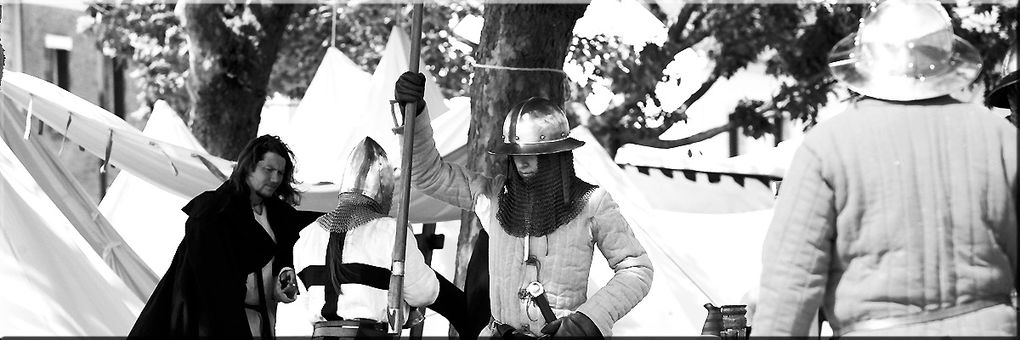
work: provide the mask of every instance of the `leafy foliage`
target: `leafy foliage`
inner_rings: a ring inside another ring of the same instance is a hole
[[[149,1],[119,2],[95,1],[89,4],[88,15],[91,20],[81,29],[97,37],[97,46],[105,55],[117,58],[120,62],[130,61],[131,76],[141,90],[139,101],[150,104],[159,99],[165,100],[178,112],[188,112],[190,108],[189,95],[185,87],[185,80],[188,73],[188,41],[172,4]],[[410,31],[410,6],[399,4],[369,4],[333,7],[329,4],[305,4],[297,7],[288,24],[278,61],[274,65],[267,93],[277,92],[296,98],[302,97],[332,38],[333,14],[336,14],[335,46],[368,72],[373,72],[380,59],[391,30],[398,23],[404,30]],[[423,20],[424,39],[422,56],[430,71],[437,76],[440,86],[447,97],[465,95],[468,90],[470,53],[456,47],[453,42],[463,38],[456,37],[450,24],[471,15],[480,15],[480,8],[467,2],[429,2]]]
[[[270,86],[272,90],[300,99],[324,55],[324,48],[330,45],[333,20],[332,15],[336,13],[336,35],[335,46],[367,72],[372,73],[380,60],[392,28],[399,24],[406,32],[410,31],[410,6],[399,4],[365,4],[365,5],[333,7],[328,5],[307,6],[294,14],[284,38],[285,45],[275,66]],[[468,66],[472,61],[470,52],[457,48],[453,42],[457,40],[449,23],[459,21],[470,15],[480,15],[480,8],[465,3],[448,1],[444,2],[429,2],[425,7],[422,28],[424,39],[422,46],[422,57],[427,67],[436,77],[446,97],[466,95],[470,76]]]
[[[809,127],[816,123],[819,109],[828,103],[837,86],[827,69],[827,53],[839,40],[856,31],[860,20],[867,9],[866,4],[835,4],[823,2],[806,2],[797,4],[686,4],[676,18],[669,18],[653,5],[651,10],[668,25],[668,38],[662,45],[650,44],[637,49],[608,37],[574,38],[570,58],[588,72],[588,80],[576,86],[572,100],[582,103],[597,85],[607,86],[616,97],[605,112],[588,120],[588,126],[612,155],[622,145],[630,143],[665,148],[695,143],[721,133],[742,127],[743,134],[757,138],[774,131],[774,117],[798,119]],[[728,78],[749,65],[763,61],[768,74],[783,80],[770,100],[742,100],[737,105],[728,124],[680,140],[664,141],[658,138],[675,123],[688,120],[685,110],[695,102],[720,78]],[[1000,76],[997,67],[1010,41],[1015,41],[1015,35],[1008,27],[1016,25],[1017,7],[986,4],[974,6],[961,2],[946,8],[951,15],[956,33],[976,46],[984,55],[985,61],[979,82],[989,88]],[[714,66],[705,79],[682,79],[665,74],[664,70],[680,51],[696,46],[705,49]],[[663,108],[655,90],[659,83],[701,81],[701,88],[674,109]]]
[[[81,29],[96,36],[97,46],[106,56],[115,58],[117,62],[124,63],[130,61],[130,75],[140,90],[139,101],[150,105],[159,99],[163,99],[178,112],[185,113],[190,106],[190,99],[185,87],[188,68],[188,48],[186,34],[180,24],[180,20],[173,12],[172,6],[159,2],[142,2],[135,4],[96,1],[89,4],[87,12],[92,21]]]
[[[585,69],[587,79],[573,87],[569,101],[581,103],[599,87],[605,87],[615,95],[607,111],[584,122],[612,154],[627,142],[663,148],[694,143],[737,128],[756,138],[772,132],[776,117],[801,120],[808,126],[815,124],[819,109],[828,103],[838,85],[827,71],[827,55],[832,45],[856,30],[867,5],[830,2],[805,2],[785,4],[729,4],[687,3],[675,17],[669,17],[654,4],[649,10],[667,25],[666,42],[633,47],[612,36],[573,37],[567,61]],[[365,71],[374,71],[391,30],[396,24],[408,30],[409,7],[395,4],[370,4],[333,7],[328,4],[305,4],[296,9],[288,25],[279,59],[275,64],[267,93],[280,92],[300,99],[331,41]],[[105,54],[132,61],[132,76],[136,78],[145,103],[165,98],[179,112],[187,112],[189,102],[183,79],[187,74],[187,41],[171,5],[147,1],[112,4],[98,1],[90,6],[89,14],[95,21],[85,29],[97,35],[98,44]],[[482,14],[476,2],[468,0],[447,0],[427,3],[423,27],[425,38],[422,55],[430,71],[437,76],[446,97],[467,95],[473,44],[454,34],[451,26],[467,17]],[[658,138],[675,123],[688,121],[686,110],[720,79],[726,79],[754,63],[765,63],[766,73],[782,80],[769,100],[744,100],[738,103],[728,124],[680,140],[664,141]],[[983,51],[985,61],[979,82],[987,88],[1001,77],[998,65],[1015,33],[1008,28],[1016,25],[1017,6],[988,4],[971,5],[964,1],[947,6],[957,33]],[[665,69],[681,51],[694,47],[704,50],[712,61],[710,74],[701,79],[693,75],[668,74]],[[696,82],[698,89],[677,108],[665,108],[655,89],[662,83]],[[334,12],[336,16],[336,39],[331,38]]]

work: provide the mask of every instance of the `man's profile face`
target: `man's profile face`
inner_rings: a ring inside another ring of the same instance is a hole
[[[253,192],[264,198],[272,197],[278,187],[284,179],[284,173],[286,164],[286,160],[281,156],[273,152],[266,152],[261,160],[256,163],[254,168],[249,174],[246,181],[252,191]]]

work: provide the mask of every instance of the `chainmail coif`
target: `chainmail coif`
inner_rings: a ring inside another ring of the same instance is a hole
[[[320,216],[317,220],[321,227],[330,232],[339,233],[346,232],[375,219],[387,216],[384,212],[381,204],[370,198],[358,193],[346,192],[340,194],[338,198],[338,204],[336,208],[328,213]]]
[[[597,186],[585,182],[575,176],[571,151],[537,156],[538,169],[533,178],[526,180],[518,173],[512,159],[508,160],[508,173],[504,190],[500,193],[497,218],[504,230],[510,235],[517,237],[523,237],[527,235],[539,237],[547,235],[576,217],[587,204],[589,196]]]

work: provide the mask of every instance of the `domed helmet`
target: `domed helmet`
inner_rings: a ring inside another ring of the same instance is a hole
[[[977,49],[961,38],[953,34],[951,19],[939,2],[932,0],[889,0],[881,3],[863,18],[858,31],[837,43],[829,54],[829,68],[835,78],[853,90],[870,97],[896,101],[907,101],[933,98],[952,93],[969,85],[977,78],[981,65],[981,57]]]
[[[550,100],[539,97],[532,97],[516,104],[509,111],[503,122],[501,141],[497,143],[488,151],[493,154],[514,155],[540,155],[572,150],[584,145],[584,143],[569,136],[570,129],[565,113]]]
[[[369,221],[386,216],[391,207],[394,184],[394,169],[390,164],[383,148],[371,138],[366,137],[349,154],[346,167],[341,174],[337,206],[331,211],[321,216],[317,220],[321,227],[331,232],[346,232],[364,224]]]
[[[1017,51],[1017,47],[1014,43],[1007,52],[1003,61],[1002,70],[1002,74],[1003,78],[995,85],[989,94],[988,99],[988,104],[996,107],[1010,109],[1008,99],[1010,95],[1016,95],[1014,91],[1012,94],[1010,89],[1017,85],[1018,78],[1017,67],[1018,60]]]
[[[365,137],[350,153],[347,160],[347,165],[340,177],[340,193],[357,193],[374,200],[385,210],[389,209],[392,201],[395,178],[394,169],[388,159],[385,151],[376,141],[369,137]]]

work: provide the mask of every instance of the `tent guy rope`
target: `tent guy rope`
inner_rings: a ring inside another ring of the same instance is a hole
[[[472,66],[476,68],[489,69],[493,69],[511,71],[534,72],[551,72],[555,73],[566,74],[563,70],[559,69],[547,68],[537,68],[515,67],[503,66],[499,65],[479,64],[475,64]]]

